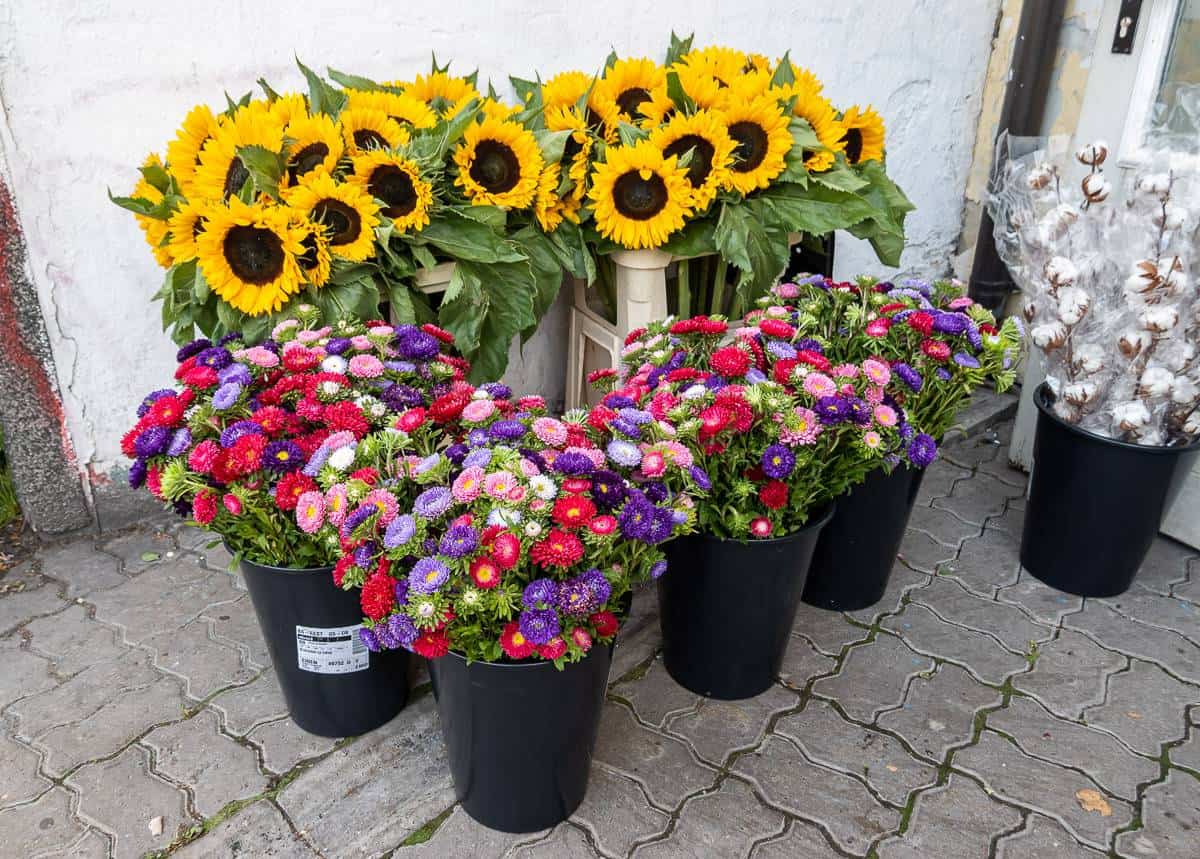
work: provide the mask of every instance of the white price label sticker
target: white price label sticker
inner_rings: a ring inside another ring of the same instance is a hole
[[[360,625],[331,628],[307,627],[296,625],[296,639],[299,669],[322,674],[337,674],[357,672],[369,668],[369,653],[359,636]]]

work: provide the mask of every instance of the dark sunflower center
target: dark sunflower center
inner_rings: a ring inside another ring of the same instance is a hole
[[[275,279],[282,273],[285,256],[282,243],[276,234],[267,229],[244,225],[232,227],[226,234],[223,243],[224,258],[232,271],[242,281],[257,285],[265,284]]]
[[[312,217],[327,228],[330,242],[334,246],[352,243],[358,238],[361,232],[361,217],[354,208],[339,200],[326,198],[317,203],[312,210]]]
[[[205,228],[204,218],[197,217],[192,224],[192,235],[194,239],[204,232]]]
[[[297,257],[298,264],[305,270],[310,271],[317,267],[319,261],[318,250],[318,236],[314,233],[310,233],[300,242],[304,248],[304,252]]]
[[[614,182],[613,195],[615,208],[625,217],[635,220],[647,220],[659,214],[665,207],[668,201],[668,191],[662,178],[656,174],[652,174],[649,179],[642,179],[639,172],[635,170],[624,174]]]
[[[651,99],[651,95],[646,89],[639,87],[633,87],[623,91],[616,99],[617,104],[621,112],[635,119],[642,119],[643,115],[639,108],[642,103]]]
[[[506,144],[493,140],[483,140],[476,145],[475,158],[470,168],[469,173],[472,179],[491,193],[503,193],[509,191],[517,185],[520,177],[520,164],[515,152]]]
[[[409,174],[395,165],[386,164],[378,166],[371,174],[368,183],[368,188],[372,196],[387,204],[383,210],[384,214],[393,219],[406,215],[413,211],[417,204],[417,194],[412,180]]]
[[[302,148],[293,156],[288,165],[289,176],[294,183],[299,176],[304,175],[321,165],[328,155],[330,150],[324,142],[314,142]]]
[[[863,139],[861,130],[857,128],[848,128],[842,139],[846,143],[845,152],[848,161],[852,164],[857,164],[861,157],[863,146]]]
[[[709,141],[699,135],[691,134],[682,137],[668,145],[664,150],[665,157],[680,156],[691,150],[692,157],[688,167],[688,179],[693,188],[702,186],[712,169],[712,160],[715,153],[715,148]]]
[[[245,183],[249,178],[249,172],[239,158],[235,156],[228,167],[223,188],[223,195],[227,198],[238,194]]]
[[[561,162],[565,164],[573,163],[574,159],[582,150],[582,143],[576,140],[573,133],[566,141]]]
[[[388,142],[380,133],[370,129],[359,129],[354,131],[352,136],[356,146],[360,149],[366,150],[380,148],[387,148]]]
[[[755,122],[748,121],[736,122],[729,127],[729,133],[736,143],[735,153],[736,159],[732,169],[738,172],[750,172],[757,168],[764,160],[768,150],[768,139],[765,130]]]

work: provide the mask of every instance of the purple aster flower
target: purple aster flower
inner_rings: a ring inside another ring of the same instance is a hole
[[[638,447],[630,442],[620,439],[614,439],[607,445],[606,452],[609,459],[618,465],[626,467],[634,467],[641,463],[642,455]]]
[[[482,428],[476,428],[467,433],[467,444],[473,447],[480,447],[488,444],[491,439],[487,430]]]
[[[590,614],[598,607],[594,592],[586,580],[581,576],[564,582],[559,588],[557,598],[557,605],[560,611],[565,614],[577,617],[585,617]]]
[[[608,407],[617,410],[622,408],[635,407],[636,405],[635,401],[627,396],[615,394],[609,394],[604,399],[604,404]]]
[[[629,407],[624,407],[618,411],[618,416],[638,426],[650,423],[654,420],[653,416],[647,411],[640,409]]]
[[[175,391],[171,389],[159,389],[148,394],[139,405],[137,409],[137,416],[142,417],[148,412],[153,403],[164,397],[174,395]]]
[[[388,650],[397,649],[400,645],[400,641],[393,633],[390,628],[389,623],[385,621],[378,624],[374,629],[374,631],[381,647]]]
[[[278,473],[284,473],[295,470],[300,467],[304,460],[303,452],[297,444],[287,439],[280,439],[267,444],[263,451],[261,462],[262,467]]]
[[[419,559],[411,570],[408,578],[411,590],[421,594],[431,594],[436,592],[448,581],[450,573],[449,569],[442,561],[432,557],[427,557]]]
[[[907,451],[907,455],[910,462],[919,468],[924,468],[931,464],[937,457],[937,446],[933,437],[925,433],[918,433],[909,444]]]
[[[906,363],[901,362],[896,364],[892,368],[893,372],[914,392],[919,392],[923,384],[923,380],[919,373]]]
[[[462,465],[464,468],[471,467],[485,467],[491,462],[492,456],[492,451],[487,448],[478,448],[469,452],[462,460]]]
[[[331,338],[325,346],[326,353],[332,355],[341,355],[352,347],[351,340],[347,338]]]
[[[795,343],[795,348],[800,351],[807,350],[815,352],[819,354],[824,354],[824,346],[818,341],[811,338],[803,338]]]
[[[668,570],[668,563],[665,559],[655,562],[649,570],[651,579],[656,580],[660,578]]]
[[[907,442],[911,440],[915,436],[916,432],[908,422],[903,422],[898,425],[897,430],[902,441]]]
[[[707,491],[711,489],[712,485],[711,480],[705,470],[696,464],[689,467],[689,474],[692,480],[701,491]]]
[[[554,466],[555,470],[562,474],[571,475],[586,476],[594,473],[595,467],[591,459],[583,453],[572,451],[567,451],[555,457]]]
[[[402,579],[395,582],[394,587],[394,597],[397,604],[401,605],[406,604],[409,590],[409,584],[407,579]]]
[[[611,585],[603,574],[596,568],[592,568],[581,574],[579,578],[587,583],[594,595],[597,606],[602,605],[607,602],[611,594]]]
[[[469,451],[467,445],[461,443],[457,443],[447,448],[444,452],[446,457],[455,465],[462,466],[465,459]]]
[[[548,578],[539,578],[530,582],[525,588],[522,595],[522,604],[527,608],[537,608],[541,606],[552,606],[557,602],[559,594],[559,584]]]
[[[437,466],[441,461],[441,456],[436,453],[427,456],[417,461],[412,468],[414,474],[417,475],[425,474]]]
[[[961,335],[967,331],[970,324],[969,318],[964,314],[952,312],[940,312],[934,317],[933,330],[952,335]]]
[[[952,376],[949,370],[943,367],[937,367],[935,370],[935,377],[941,381],[945,382],[951,380]]]
[[[756,368],[752,367],[747,372],[744,377],[749,384],[758,384],[767,380],[766,375]]]
[[[428,519],[437,519],[448,510],[453,500],[450,488],[443,486],[434,486],[422,492],[414,501],[413,508],[416,513]]]
[[[169,456],[177,457],[187,452],[191,445],[192,439],[190,430],[186,427],[180,427],[174,431],[166,451]]]
[[[631,496],[622,509],[618,517],[618,522],[623,536],[628,539],[646,541],[649,535],[654,522],[655,507],[640,494]]]
[[[212,403],[214,409],[218,411],[224,411],[235,405],[243,390],[242,385],[236,382],[228,382],[217,389],[213,396]]]
[[[138,457],[144,458],[157,455],[165,451],[171,440],[172,432],[169,428],[160,426],[150,426],[143,430],[136,438],[134,442],[134,448]]]
[[[440,349],[439,341],[431,335],[419,329],[414,329],[402,332],[397,332],[396,345],[401,357],[413,360],[428,360],[438,356]]]
[[[418,636],[418,631],[410,618],[402,613],[395,613],[388,618],[387,625],[389,631],[402,647],[409,648]]]
[[[253,434],[264,434],[262,427],[257,423],[247,420],[242,420],[234,423],[224,429],[220,436],[220,444],[222,448],[230,448],[240,438],[246,435]]]
[[[493,399],[509,399],[512,395],[512,391],[510,387],[502,383],[496,382],[488,382],[479,387],[488,393]]]
[[[389,383],[380,392],[380,399],[393,411],[399,412],[414,407],[423,405],[424,400],[421,394],[415,388],[397,383]]]
[[[671,537],[675,527],[674,511],[669,508],[652,507],[653,513],[645,541],[651,544],[655,544],[665,541]]]
[[[841,423],[847,419],[849,411],[849,405],[847,401],[837,396],[827,396],[819,399],[815,405],[815,410],[821,423],[829,425]]]
[[[776,443],[768,446],[764,451],[761,457],[761,466],[765,475],[773,479],[784,479],[791,474],[795,465],[795,456],[789,448],[784,445]]]
[[[354,532],[359,527],[375,514],[377,513],[378,508],[373,505],[365,505],[357,508],[347,516],[342,525],[340,531],[341,536],[348,539]]]
[[[406,544],[415,535],[415,520],[411,515],[406,513],[396,517],[386,528],[383,539],[383,546],[391,551]]]
[[[980,368],[981,364],[975,357],[963,352],[958,352],[953,355],[954,362],[961,366],[974,369]]]
[[[379,641],[375,631],[370,628],[364,626],[359,629],[359,636],[360,640],[369,651],[378,653],[381,649]]]
[[[437,540],[431,536],[424,539],[422,546],[422,550],[427,554],[434,554],[437,550]]]
[[[451,527],[442,537],[439,544],[439,550],[442,554],[452,558],[461,558],[473,552],[479,546],[479,536],[477,532],[470,524],[459,524]]]
[[[606,510],[611,510],[618,506],[626,497],[625,480],[611,470],[604,469],[596,472],[593,476],[592,497],[598,508]]]
[[[640,438],[641,434],[640,428],[631,421],[623,417],[616,417],[611,420],[609,424],[610,428],[619,433],[630,438]]]
[[[234,382],[244,386],[252,384],[252,378],[250,372],[244,365],[237,363],[232,363],[218,371],[218,379],[223,384]]]
[[[778,358],[791,359],[796,357],[797,351],[790,343],[778,340],[770,340],[766,346],[766,350],[774,356]]]
[[[903,322],[916,311],[912,309],[905,309],[894,314],[892,318],[894,322]]]
[[[711,391],[717,391],[727,386],[727,382],[718,376],[713,375],[708,377],[704,382],[704,387]]]
[[[552,609],[530,609],[522,612],[519,617],[519,629],[523,636],[536,646],[544,645],[560,633],[560,623],[557,613]]]
[[[182,346],[177,352],[176,357],[177,363],[182,363],[192,356],[196,355],[212,346],[211,341],[205,338],[200,338]]]
[[[211,347],[202,351],[196,355],[196,364],[210,367],[215,370],[219,370],[229,365],[233,361],[232,356],[229,351],[221,347]]]
[[[147,474],[148,467],[145,459],[138,458],[133,461],[129,471],[128,481],[131,488],[138,489],[144,484]],[[190,512],[190,505],[187,510]]]
[[[261,342],[259,345],[264,348],[278,355],[280,351],[280,346],[274,339],[269,339]]]
[[[983,346],[982,336],[978,327],[971,321],[966,330],[966,337],[972,349],[977,352],[982,350]]]
[[[374,567],[374,554],[373,549],[375,544],[371,542],[367,542],[353,550],[353,554],[354,564],[361,569],[368,572]]]
[[[233,331],[226,334],[219,339],[217,345],[224,346],[235,341],[239,341],[243,339],[242,333],[238,331]]]
[[[659,481],[653,481],[643,485],[642,489],[648,499],[653,503],[660,503],[666,500],[669,496],[669,491],[665,485]]]
[[[659,367],[651,370],[647,377],[646,383],[649,388],[653,389],[657,388],[665,376],[670,371],[665,367]]]
[[[314,452],[302,470],[305,475],[311,477],[315,477],[327,461],[332,451],[326,445],[321,444]]]
[[[520,439],[526,434],[527,430],[526,426],[519,421],[515,420],[500,420],[493,424],[489,429],[489,433],[492,438],[499,440],[511,441]]]
[[[849,419],[859,426],[868,426],[872,421],[872,406],[860,398],[853,398],[849,400],[848,407]]]

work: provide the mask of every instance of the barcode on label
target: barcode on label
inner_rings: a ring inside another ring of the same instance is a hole
[[[301,670],[314,673],[329,674],[349,673],[364,670],[369,667],[369,652],[359,637],[360,625],[330,628],[305,627],[297,625],[296,632],[298,666]]]

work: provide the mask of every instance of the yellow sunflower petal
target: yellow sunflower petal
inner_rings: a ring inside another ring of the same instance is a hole
[[[415,128],[431,128],[437,123],[437,115],[425,102],[410,93],[395,93],[381,90],[377,91],[367,91],[347,89],[347,109],[363,109],[380,111],[399,124],[411,126]]]
[[[192,184],[204,145],[213,137],[218,128],[217,118],[206,105],[197,105],[190,110],[176,136],[167,146],[167,162],[183,193],[189,197],[193,194]]]
[[[619,59],[606,70],[604,75],[596,84],[593,90],[597,111],[611,132],[615,132],[619,122],[636,123],[644,119],[640,109],[643,103],[651,100],[657,90],[666,90],[666,70],[656,62],[646,58]]]
[[[589,197],[593,206],[596,228],[605,237],[627,248],[633,249],[658,247],[665,243],[671,234],[680,229],[691,212],[692,189],[687,177],[687,170],[678,166],[676,157],[664,158],[661,151],[646,139],[631,147],[616,147],[606,150],[606,161],[595,165]]]
[[[675,114],[668,123],[651,132],[649,139],[666,157],[680,157],[691,151],[691,161],[686,169],[689,183],[693,191],[693,205],[698,210],[704,210],[715,198],[720,189],[728,184],[730,171],[734,161],[733,155],[736,145],[730,136],[720,115],[706,110],[700,110],[689,116]]]
[[[304,175],[314,170],[323,170],[330,173],[334,172],[344,152],[344,143],[341,131],[337,123],[327,115],[319,114],[296,116],[287,126],[285,136],[290,139],[286,171],[289,184],[294,184]]]
[[[785,157],[791,149],[793,140],[789,128],[789,119],[780,109],[777,101],[768,95],[756,99],[730,104],[727,109],[721,112],[729,135],[735,143],[734,160],[728,175],[730,187],[744,194],[768,186],[785,168]]]
[[[535,137],[525,128],[516,122],[485,119],[468,128],[454,154],[454,160],[459,169],[454,183],[461,187],[473,204],[524,209],[532,204],[544,162]]]
[[[433,199],[433,186],[422,177],[416,162],[388,151],[377,150],[352,158],[353,173],[346,181],[360,188],[382,204],[381,213],[392,219],[396,232],[420,231],[430,220],[429,214]]]
[[[847,110],[840,121],[844,131],[842,140],[845,145],[844,151],[849,164],[857,164],[863,161],[876,160],[882,161],[884,157],[885,126],[881,117],[870,106],[864,109],[854,106]]]
[[[357,185],[338,182],[326,172],[318,170],[303,176],[298,185],[283,192],[284,199],[290,208],[296,212],[298,218],[307,218],[322,225],[325,229],[333,253],[337,256],[354,261],[361,261],[371,256],[374,246],[374,231],[379,222],[378,206],[367,191]]]
[[[375,149],[391,149],[408,142],[411,136],[407,129],[391,118],[383,110],[367,108],[349,108],[339,113],[338,120],[341,127],[347,154],[354,155]]]
[[[202,201],[185,203],[177,210],[168,222],[170,236],[168,247],[172,260],[176,265],[196,258],[198,254],[197,237],[204,232],[209,204]]]
[[[404,92],[422,101],[441,117],[454,116],[472,99],[481,97],[480,93],[467,79],[449,75],[443,72],[436,72],[426,76],[417,76],[414,81],[400,84]]]
[[[793,98],[792,115],[806,120],[816,134],[822,148],[806,155],[804,166],[811,172],[822,172],[831,168],[836,160],[836,153],[843,151],[846,145],[844,140],[845,130],[831,102],[822,96],[812,91],[806,83],[800,83],[772,90],[782,101]]]
[[[286,207],[263,203],[247,204],[233,196],[226,205],[214,205],[209,208],[205,229],[197,238],[198,262],[207,282],[217,295],[239,311],[254,316],[277,311],[300,289],[301,277],[297,256],[303,252],[302,233],[291,221]]]
[[[253,103],[246,107],[240,108],[231,116],[218,119],[218,128],[202,149],[191,188],[187,195],[190,199],[220,201],[236,194],[248,178],[248,172],[237,156],[238,148],[246,146],[260,146],[274,152],[282,151],[284,125],[264,105]]]

